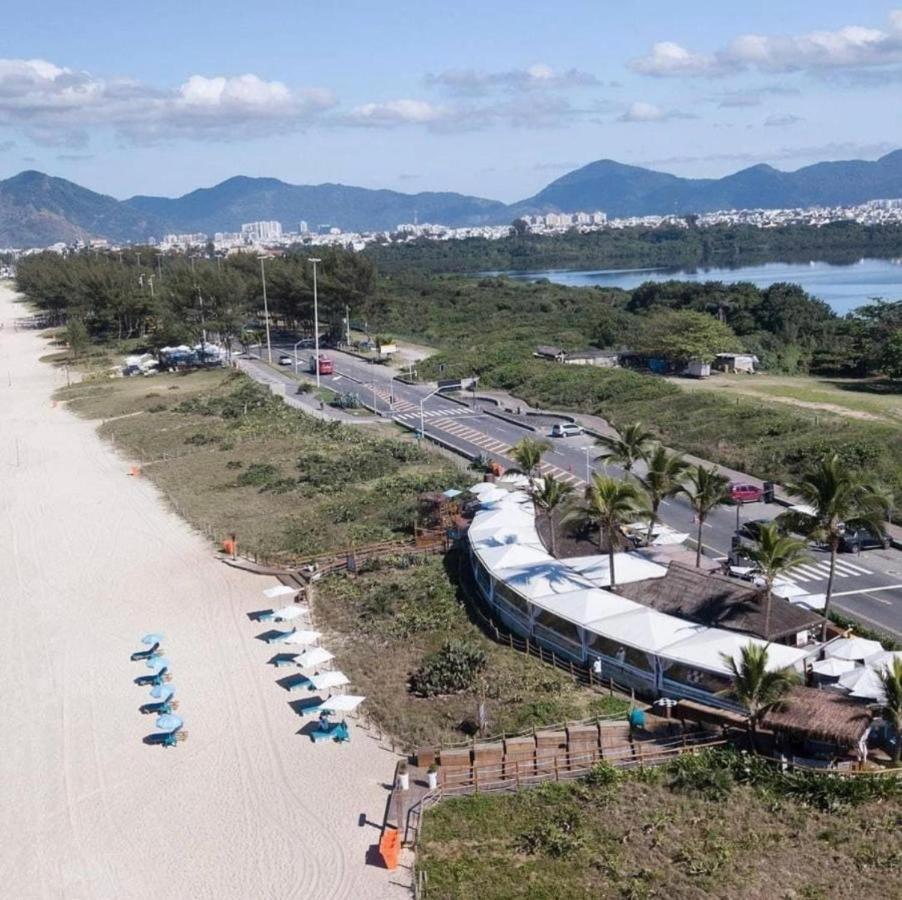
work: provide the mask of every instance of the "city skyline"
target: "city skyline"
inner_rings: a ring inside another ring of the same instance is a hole
[[[199,2],[189,10],[168,2],[138,22],[124,8],[104,2],[93,5],[92,16],[54,1],[46,17],[7,22],[7,39],[0,51],[0,178],[33,167],[123,199],[138,192],[172,196],[240,174],[273,176],[292,183],[335,182],[404,191],[451,190],[509,201],[528,195],[570,169],[602,157],[688,176],[719,176],[762,161],[788,170],[823,159],[874,158],[896,147],[900,113],[891,99],[902,76],[902,13],[897,0],[853,12],[837,1],[789,11],[768,0],[740,13],[701,1],[677,10],[657,0],[644,5],[642,13],[581,2],[559,4],[554,18],[539,4],[497,4],[492,10],[466,0],[451,9],[426,1],[413,13],[350,2],[335,10],[304,12],[279,1],[257,10],[236,4]]]

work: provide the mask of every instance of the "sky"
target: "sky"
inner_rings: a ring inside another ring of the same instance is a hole
[[[752,4],[683,0],[516,2],[509,0],[343,0],[339,3],[158,0],[148,8],[104,0],[44,0],[25,16],[21,3],[0,2],[0,178],[36,168],[119,198],[140,194],[175,196],[237,175],[272,176],[294,183],[335,182],[404,191],[451,190],[507,201],[521,200],[572,169],[603,157],[692,177],[719,176],[763,161],[787,170],[825,159],[876,158],[902,144],[902,1],[851,3],[834,0],[760,0]]]

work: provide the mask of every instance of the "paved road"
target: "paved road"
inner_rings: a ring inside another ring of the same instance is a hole
[[[321,376],[322,385],[339,391],[352,390],[360,394],[362,402],[403,426],[418,432],[422,418],[425,434],[466,455],[483,454],[509,465],[511,447],[525,436],[538,436],[527,428],[499,418],[477,408],[469,408],[440,395],[427,396],[431,388],[394,381],[395,370],[368,363],[350,355],[329,351],[337,369],[333,376]],[[902,636],[902,551],[892,550],[869,550],[860,555],[840,554],[834,589],[834,607],[866,625]],[[589,436],[552,440],[553,449],[545,455],[543,469],[582,489],[590,472],[606,470],[619,475],[620,469],[593,461],[597,453]],[[705,553],[713,557],[726,557],[737,522],[737,510],[733,506],[717,508],[705,523],[703,541]],[[794,570],[788,578],[809,593],[825,592],[829,560],[828,554],[812,549],[810,561]],[[684,497],[666,501],[661,511],[662,521],[682,532],[696,533],[692,512]],[[774,517],[782,508],[758,503],[739,508],[739,521]],[[278,347],[279,352],[291,353],[291,347]],[[310,355],[308,350],[301,358],[306,363]]]

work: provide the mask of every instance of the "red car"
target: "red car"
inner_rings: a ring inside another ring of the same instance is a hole
[[[746,503],[759,502],[763,499],[764,493],[762,488],[754,484],[742,483],[731,483],[729,489],[729,495],[731,500],[736,503]]]

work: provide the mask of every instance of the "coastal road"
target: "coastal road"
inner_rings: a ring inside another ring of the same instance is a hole
[[[330,350],[328,355],[335,361],[335,375],[321,377],[322,386],[338,391],[355,391],[374,411],[408,429],[419,432],[421,416],[426,436],[466,456],[484,455],[511,466],[511,448],[524,437],[543,437],[527,427],[491,414],[492,404],[465,406],[439,394],[428,397],[430,386],[409,385],[395,379],[396,371],[385,366],[370,364],[354,356]],[[859,555],[839,554],[832,606],[865,625],[902,637],[902,552],[892,549],[867,551]],[[545,454],[542,469],[582,489],[592,471],[607,471],[614,475],[623,474],[618,467],[596,462],[597,450],[590,435],[550,440],[554,449]],[[714,558],[727,556],[737,523],[737,507],[726,506],[715,509],[703,527],[703,545],[705,554]],[[828,554],[812,548],[809,561],[799,566],[786,578],[810,594],[825,593],[829,561]],[[694,536],[697,530],[692,511],[684,497],[665,501],[660,513],[665,524]],[[743,505],[738,512],[739,521],[774,518],[783,507],[758,503]],[[274,353],[292,354],[291,346],[274,345]],[[300,356],[302,367],[309,362],[309,350]],[[281,378],[292,385],[296,383],[287,371]]]

